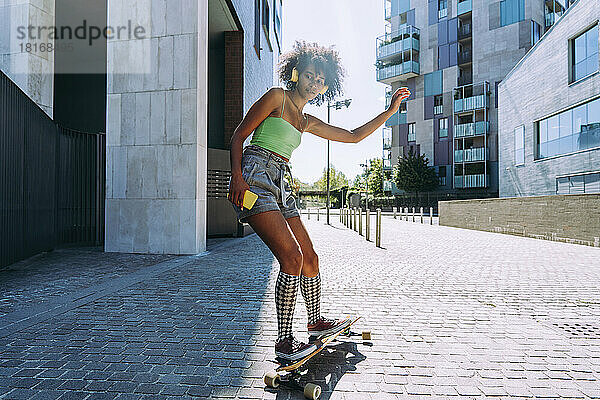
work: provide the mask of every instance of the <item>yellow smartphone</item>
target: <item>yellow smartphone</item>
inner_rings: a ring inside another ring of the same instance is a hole
[[[247,190],[244,194],[243,203],[243,207],[249,209],[251,209],[255,203],[258,197],[258,195],[250,191],[251,190]]]

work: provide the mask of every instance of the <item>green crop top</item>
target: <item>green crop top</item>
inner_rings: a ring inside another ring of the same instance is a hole
[[[280,117],[276,117],[268,116],[255,130],[252,139],[250,143],[261,147],[276,153],[284,157],[289,160],[293,151],[300,145],[302,132],[298,131],[294,126],[282,117],[285,103],[285,89],[284,91],[284,98]]]

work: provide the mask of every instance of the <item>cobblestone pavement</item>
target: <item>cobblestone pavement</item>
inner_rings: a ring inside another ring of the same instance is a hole
[[[314,219],[304,220],[319,256],[323,281],[323,314],[331,317],[351,313],[363,315],[355,330],[372,330],[373,340],[344,339],[312,362],[306,379],[324,387],[323,399],[353,399],[488,398],[501,399],[600,398],[600,249],[485,232],[425,225],[384,217],[382,249],[339,224],[336,216],[332,227]],[[270,399],[301,399],[302,393],[265,389],[261,376],[271,368],[276,325],[273,296],[278,265],[264,244],[253,235],[218,243],[209,254],[190,257],[156,256],[69,250],[20,262],[20,268],[0,271],[0,286],[4,314],[0,314],[0,399],[188,398],[192,397]],[[299,333],[307,318],[300,294],[294,327]],[[15,293],[21,293],[23,301],[5,300]],[[52,268],[44,270],[44,257]],[[85,270],[83,279],[76,269]]]

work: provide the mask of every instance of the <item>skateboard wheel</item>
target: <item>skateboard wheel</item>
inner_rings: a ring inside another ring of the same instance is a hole
[[[270,371],[264,375],[264,382],[267,386],[272,388],[276,388],[279,386],[281,378],[280,377],[277,373],[276,371]]]
[[[321,394],[321,387],[317,385],[310,383],[308,383],[304,388],[304,396],[308,399],[315,400],[319,399],[319,398]]]
[[[371,340],[371,332],[369,331],[363,331],[362,334],[362,339],[365,340]]]

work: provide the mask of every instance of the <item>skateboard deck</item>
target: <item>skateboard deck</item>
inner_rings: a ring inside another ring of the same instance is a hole
[[[267,373],[264,378],[265,385],[276,389],[281,383],[293,389],[303,390],[306,398],[315,400],[319,398],[321,393],[321,387],[315,384],[309,383],[304,386],[300,385],[299,379],[302,375],[297,371],[311,359],[317,355],[339,336],[347,332],[350,336],[350,327],[362,317],[358,316],[348,316],[343,320],[350,320],[349,325],[336,333],[319,337],[313,342],[318,348],[311,353],[298,361],[291,361],[287,362],[276,358],[276,361],[279,365],[275,370]],[[362,337],[370,339],[370,332],[363,332]],[[281,377],[280,373],[287,373]]]

